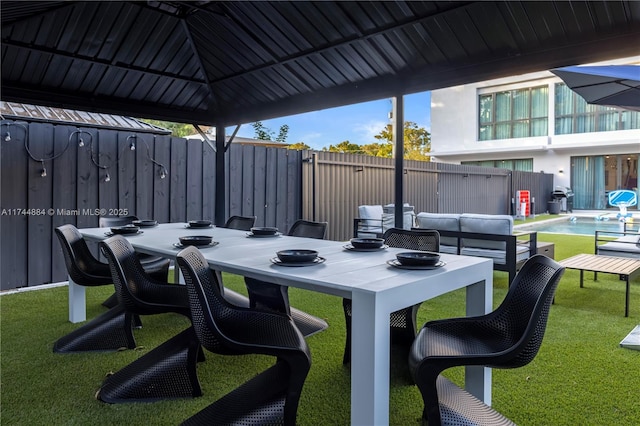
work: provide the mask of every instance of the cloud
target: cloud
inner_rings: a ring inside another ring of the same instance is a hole
[[[323,141],[324,135],[320,132],[312,132],[310,133],[305,133],[298,137],[295,138],[298,140],[291,140],[289,137],[289,142],[291,143],[304,142],[309,146],[314,149],[319,150],[323,147]]]
[[[370,120],[370,121],[363,123],[356,124],[354,127],[354,131],[358,138],[358,140],[351,141],[352,143],[363,144],[368,144],[373,143],[377,141],[374,136],[379,134],[385,127],[388,123],[388,121],[378,120]]]

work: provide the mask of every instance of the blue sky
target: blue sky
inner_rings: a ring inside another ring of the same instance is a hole
[[[330,145],[335,145],[345,140],[361,145],[377,142],[373,136],[379,133],[389,121],[388,115],[391,110],[391,99],[384,99],[376,101],[329,109],[263,121],[263,125],[277,135],[281,125],[285,124],[289,125],[288,143],[304,142],[313,149],[319,150]],[[405,121],[415,121],[419,126],[430,130],[430,92],[422,92],[404,96]],[[254,137],[254,130],[251,124],[243,124],[237,136],[248,137]]]

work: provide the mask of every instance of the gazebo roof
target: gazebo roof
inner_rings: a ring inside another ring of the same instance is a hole
[[[635,55],[640,44],[640,1],[619,1],[365,1],[23,1],[0,2],[2,25],[2,100],[130,116],[211,125],[232,125],[506,76]]]

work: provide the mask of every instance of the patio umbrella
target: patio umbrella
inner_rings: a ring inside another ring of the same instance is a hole
[[[602,105],[618,107],[631,110],[640,111],[640,66],[630,65],[614,65],[610,66],[574,66],[550,70],[559,77],[573,90],[585,99],[588,103]]]

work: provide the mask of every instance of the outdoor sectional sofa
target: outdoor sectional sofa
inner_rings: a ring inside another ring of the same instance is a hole
[[[462,214],[445,214],[420,212],[416,218],[417,226],[422,229],[434,229],[440,232],[440,252],[489,258],[493,260],[494,270],[505,271],[509,273],[509,283],[511,283],[520,267],[528,258],[536,254],[537,235],[536,231],[513,233],[513,218],[508,215]]]
[[[394,204],[389,204],[384,206],[380,205],[363,205],[359,206],[358,211],[359,217],[354,219],[354,237],[376,237],[381,238],[385,231],[395,226]],[[406,203],[403,206],[403,229],[412,229],[415,225],[415,216],[414,207]]]
[[[640,234],[632,231],[621,232],[609,231],[595,231],[595,254],[619,257],[623,257],[640,258]]]

